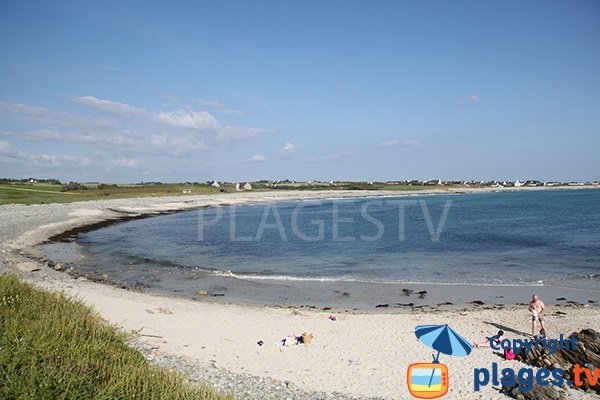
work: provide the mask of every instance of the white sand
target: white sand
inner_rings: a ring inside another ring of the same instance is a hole
[[[501,310],[441,311],[434,313],[382,314],[376,313],[354,314],[337,314],[337,322],[329,321],[328,313],[250,306],[226,305],[136,293],[86,281],[74,280],[53,271],[41,272],[25,273],[33,281],[46,288],[60,290],[83,299],[109,321],[122,326],[126,331],[139,330],[142,340],[155,345],[165,353],[181,355],[202,365],[212,364],[228,370],[292,382],[305,390],[334,391],[360,396],[378,396],[388,399],[409,399],[406,383],[406,370],[409,363],[431,360],[432,351],[417,341],[414,334],[415,325],[448,324],[469,340],[479,341],[499,329],[487,322],[502,324],[518,332],[530,332],[530,315],[525,307],[511,307]],[[183,209],[213,202],[265,201],[265,194],[236,196],[210,196],[199,198],[141,199],[40,206],[0,206],[0,213],[4,223],[0,231],[3,237],[1,261],[13,263],[21,258],[18,253],[64,230],[118,216],[119,212],[113,210],[144,212],[150,210]],[[500,399],[506,397],[488,385],[478,393],[473,392],[473,369],[480,367],[490,367],[492,362],[517,368],[526,366],[515,361],[503,361],[489,349],[476,349],[466,359],[441,355],[440,360],[448,366],[450,373],[450,391],[446,399]],[[550,337],[583,329],[600,327],[600,312],[597,307],[561,307],[567,316],[551,315],[559,307],[551,307],[548,319]],[[276,342],[292,333],[298,335],[305,331],[313,332],[315,338],[312,344],[287,347],[276,346]],[[581,399],[590,396],[580,391],[570,390],[563,395],[567,399]],[[276,198],[283,199],[318,196],[310,193],[286,193]],[[263,340],[265,344],[259,348],[257,340]],[[507,331],[508,338],[518,336]],[[26,226],[21,222],[29,215]],[[326,198],[332,194],[319,194]]]
[[[54,282],[45,286],[80,297],[95,308],[108,321],[119,324],[128,331],[140,331],[142,338],[167,353],[182,355],[200,364],[207,365],[211,364],[236,372],[268,377],[291,382],[306,390],[333,391],[360,396],[378,396],[391,399],[410,398],[406,386],[406,368],[411,363],[431,360],[432,351],[417,341],[414,332],[415,325],[448,324],[467,339],[478,342],[499,329],[485,322],[495,322],[523,332],[530,331],[530,315],[525,306],[502,310],[487,310],[463,312],[443,312],[428,314],[337,314],[337,322],[328,320],[329,313],[207,303],[130,292],[89,282],[64,283]],[[506,398],[488,385],[477,395],[473,390],[473,368],[490,367],[492,362],[497,362],[501,368],[508,366],[515,368],[526,367],[519,362],[502,360],[490,349],[475,349],[466,359],[441,355],[440,360],[448,366],[450,373],[450,392],[446,398],[455,399],[479,398],[483,399]],[[600,327],[600,313],[594,308],[563,308],[568,316],[552,316],[548,318],[550,337],[582,329]],[[299,335],[307,330],[316,336],[312,344],[288,347],[277,346],[276,342],[292,333]],[[571,390],[566,398],[586,398],[582,392]],[[257,344],[258,339],[266,343],[261,348]],[[521,336],[507,332],[508,338]]]

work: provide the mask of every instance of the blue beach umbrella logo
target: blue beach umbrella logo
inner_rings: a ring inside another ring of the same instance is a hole
[[[415,329],[415,334],[418,340],[422,343],[438,352],[437,356],[434,356],[434,360],[438,360],[440,353],[452,356],[460,357],[469,355],[473,347],[469,342],[447,325],[427,325],[417,326]]]
[[[423,362],[411,364],[408,368],[407,373],[407,382],[410,393],[414,396],[420,398],[428,399],[440,397],[446,394],[449,388],[449,383],[448,370],[447,366],[439,362],[439,357],[442,353],[447,355],[461,357],[469,355],[473,347],[469,342],[447,325],[424,325],[415,327],[415,335],[419,341],[438,353],[433,355],[433,360],[431,363]]]

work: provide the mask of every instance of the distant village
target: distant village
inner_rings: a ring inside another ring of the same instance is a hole
[[[599,185],[600,181],[587,182],[579,181],[562,182],[556,181],[523,180],[509,181],[480,181],[474,180],[454,181],[432,180],[427,180],[423,181],[417,180],[407,181],[395,182],[395,184],[414,185],[445,186],[459,186],[490,187],[532,187],[555,186],[580,186]]]
[[[308,190],[327,189],[365,190],[392,189],[413,186],[423,188],[446,187],[461,188],[505,188],[538,187],[600,187],[600,181],[571,181],[567,182],[531,180],[500,181],[494,180],[489,181],[471,180],[443,180],[439,179],[423,180],[373,181],[369,182],[361,181],[339,181],[331,180],[327,181],[317,180],[300,181],[285,179],[287,180],[263,180],[247,182],[223,181],[212,180],[200,182],[165,183],[156,181],[139,182],[128,186],[147,186],[182,185],[190,187],[197,186],[211,187],[221,192],[234,191],[251,191],[257,189],[301,189]],[[24,179],[0,178],[0,183],[16,183],[35,184],[40,183],[62,185],[64,190],[83,190],[94,187],[101,189],[121,186],[121,185],[92,182],[80,183],[76,182],[62,183],[57,179],[41,179],[31,177]],[[192,194],[192,189],[184,188],[182,194]]]
[[[253,185],[257,188],[284,189],[313,187],[317,188],[329,186],[330,187],[339,187],[361,189],[401,186],[432,187],[440,186],[441,187],[506,188],[533,187],[553,187],[576,186],[600,186],[600,181],[571,181],[567,182],[553,181],[526,180],[504,181],[452,180],[416,180],[357,182],[358,181],[336,181],[332,180],[326,181],[315,180],[301,181],[289,180],[263,180],[259,181],[242,183],[211,181],[206,183],[225,192],[225,187],[235,185],[236,191],[248,191],[253,189]]]

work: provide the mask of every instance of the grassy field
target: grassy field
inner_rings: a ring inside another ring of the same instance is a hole
[[[0,204],[32,204],[59,203],[116,198],[128,198],[162,196],[187,196],[182,193],[184,189],[190,190],[192,195],[213,194],[221,193],[220,189],[204,184],[161,184],[103,185],[95,183],[83,183],[86,189],[64,190],[63,185],[42,183],[0,183]],[[326,183],[279,183],[275,186],[261,183],[253,183],[253,191],[309,190],[374,190],[409,191],[431,189],[448,190],[447,186],[408,185],[377,183],[371,184],[364,182],[343,182],[330,185]],[[222,187],[227,193],[236,192],[234,184],[227,184]]]
[[[149,399],[192,399],[223,400],[231,398],[217,394],[204,386],[192,386],[181,376],[149,364],[142,354],[127,346],[125,335],[105,323],[88,307],[61,294],[51,293],[36,288],[12,275],[0,275],[0,399]]]
[[[161,185],[108,185],[86,184],[87,189],[82,189],[63,191],[63,185],[37,183],[33,184],[21,183],[2,183],[0,187],[0,204],[11,204],[15,203],[26,204],[61,203],[112,198],[126,198],[181,195],[183,190],[188,189],[194,194],[219,194],[219,189],[204,185],[167,184]]]

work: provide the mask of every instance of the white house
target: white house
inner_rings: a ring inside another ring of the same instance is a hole
[[[514,184],[514,187],[520,187],[524,186],[524,182],[522,182],[518,180],[516,180]]]
[[[220,188],[220,184],[216,181],[212,181],[214,182],[211,185],[211,186],[216,188]]]
[[[252,187],[250,183],[245,183],[243,187],[244,190],[248,190],[248,191],[252,190]]]

